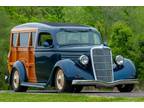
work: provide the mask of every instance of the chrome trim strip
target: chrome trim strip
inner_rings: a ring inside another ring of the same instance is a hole
[[[74,80],[72,81],[72,85],[94,85],[106,87],[111,87],[122,84],[134,84],[138,83],[138,80],[136,79],[126,79],[122,80],[118,80],[111,82],[98,81],[92,80]]]
[[[92,65],[93,72],[95,80],[97,80],[96,74],[94,66],[93,53],[93,49],[99,49],[108,48],[110,50],[111,58],[111,62],[112,74],[112,78],[113,76],[112,83],[114,80],[114,76],[113,69],[113,65],[112,52],[110,48],[108,47],[106,47],[102,45],[101,46],[93,47],[91,48],[90,53]]]
[[[92,47],[90,51],[91,59],[93,72],[95,80],[97,80],[96,74],[94,66],[93,53],[93,49],[97,47]]]
[[[113,77],[112,82],[114,81],[114,74],[113,69],[113,65],[112,52],[110,48],[111,58],[111,62],[112,74],[112,79]]]

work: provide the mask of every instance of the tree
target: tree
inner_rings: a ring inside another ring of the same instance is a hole
[[[131,45],[129,44],[129,40],[133,35],[133,33],[131,29],[126,23],[122,21],[119,21],[115,23],[112,25],[111,37],[110,38],[110,43],[109,43],[112,48],[113,52],[114,55],[121,54],[126,57],[128,57],[129,54],[129,50],[131,50]]]
[[[7,70],[7,62],[6,64],[7,59],[7,55],[9,43],[8,34],[9,36],[9,28],[10,20],[7,14],[3,9],[4,8],[1,8],[0,13],[1,17],[0,18],[0,89],[2,89],[6,87],[4,81],[4,77],[5,73]]]

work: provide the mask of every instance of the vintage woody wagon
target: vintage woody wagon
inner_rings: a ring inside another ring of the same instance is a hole
[[[64,24],[46,23],[28,23],[20,25],[15,27],[11,30],[10,41],[10,48],[8,56],[8,69],[9,71],[7,76],[9,83],[14,91],[19,92],[24,92],[30,87],[44,88],[48,86],[55,86],[59,92],[80,92],[84,86],[109,87],[117,87],[120,92],[130,92],[134,89],[134,84],[137,83],[135,66],[134,66],[133,62],[129,59],[124,58],[120,55],[113,58],[112,57],[111,49],[103,44],[100,33],[96,29],[92,27],[81,25]]]

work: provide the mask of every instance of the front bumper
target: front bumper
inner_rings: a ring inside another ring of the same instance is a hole
[[[92,80],[74,80],[72,81],[72,85],[82,85],[95,86],[109,87],[112,87],[123,84],[134,84],[138,83],[138,80],[136,79],[125,79],[123,80],[118,80],[111,82],[107,82]]]

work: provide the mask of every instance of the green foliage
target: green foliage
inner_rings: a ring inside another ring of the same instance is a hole
[[[136,65],[137,71],[139,73],[138,77],[140,80],[144,80],[144,43],[144,29],[143,31],[144,23],[144,7],[0,7],[0,61],[0,89],[6,89],[4,81],[4,75],[6,71],[7,73],[7,56],[9,48],[9,37],[10,29],[14,26],[24,23],[29,22],[61,22],[72,23],[89,25],[97,28],[100,32],[101,33],[104,40],[108,39],[109,44],[112,49],[113,53],[114,56],[118,54],[120,54],[124,56],[125,57],[132,59]]]
[[[144,78],[144,70],[143,72],[144,68],[144,35],[139,35],[137,36],[132,36],[134,37],[130,39],[130,44],[132,47],[132,51],[130,53],[131,57],[132,57],[134,62],[135,62],[137,68],[138,76],[139,80],[143,82]],[[143,84],[142,82],[141,84]]]
[[[5,88],[4,77],[5,73],[3,73],[7,71],[7,62],[6,64],[7,59],[7,55],[9,43],[8,35],[10,34],[8,33],[9,27],[9,20],[10,22],[9,18],[5,12],[1,10],[0,13],[1,17],[0,18],[0,89]]]
[[[131,50],[131,45],[129,44],[129,40],[132,36],[133,34],[131,29],[125,22],[119,21],[117,22],[112,25],[111,36],[110,41],[110,45],[113,49],[113,54],[116,55],[120,54],[126,57],[129,55],[129,50]]]

